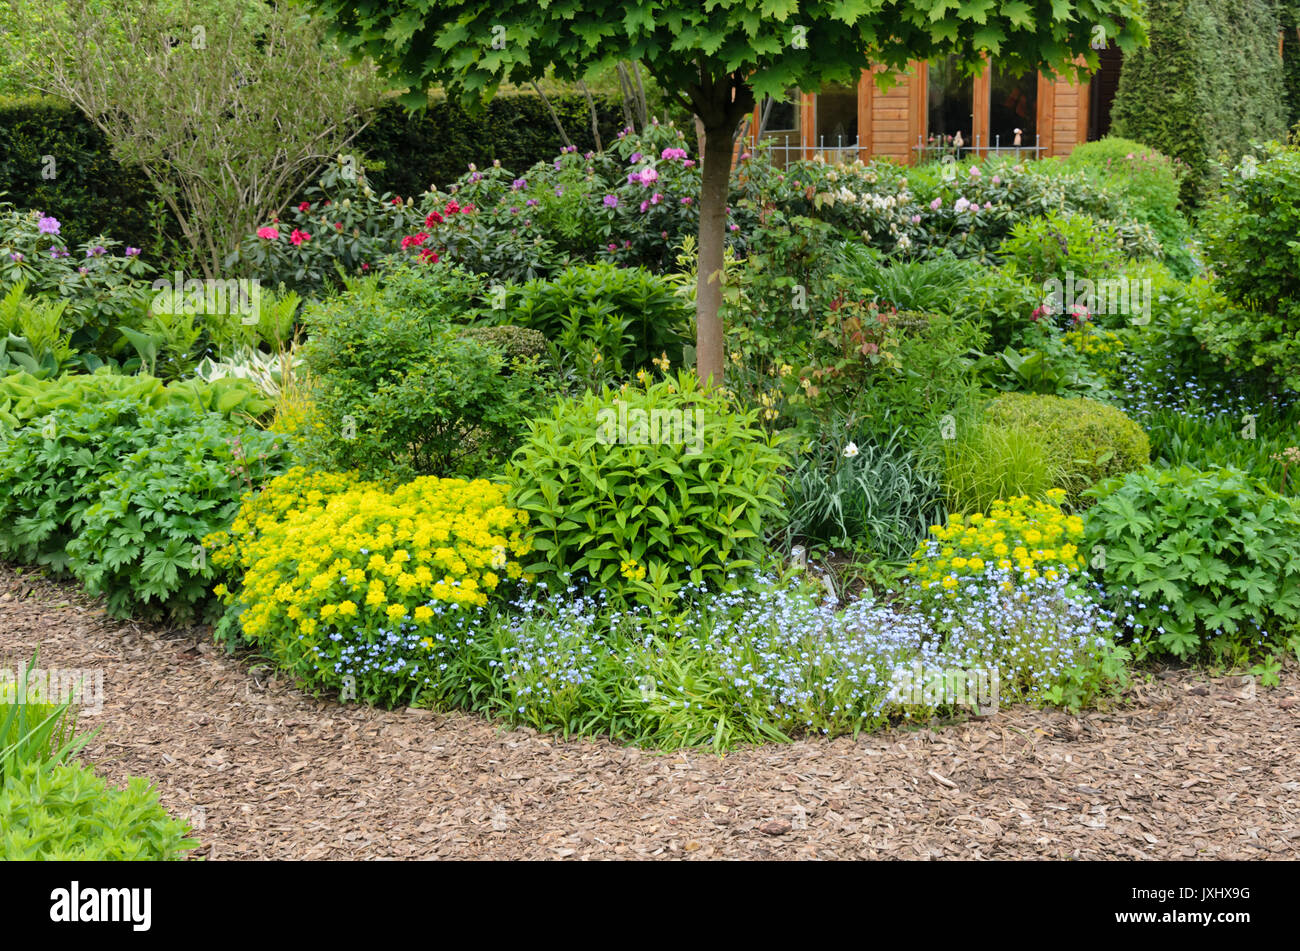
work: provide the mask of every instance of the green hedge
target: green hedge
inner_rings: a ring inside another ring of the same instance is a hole
[[[371,122],[355,140],[355,148],[367,156],[369,176],[378,188],[404,196],[421,193],[433,184],[443,189],[465,172],[470,162],[482,167],[498,160],[509,169],[520,172],[537,162],[552,159],[564,145],[544,102],[534,94],[503,94],[493,99],[477,117],[439,96],[421,113],[410,115],[393,100],[382,104]],[[571,143],[584,152],[595,148],[587,102],[582,95],[552,95],[547,97],[558,115]],[[594,97],[603,146],[609,147],[623,125],[621,103],[606,97]]]
[[[1279,0],[1280,25],[1283,32],[1283,65],[1285,93],[1288,110],[1288,123],[1293,126],[1300,123],[1300,0]]]
[[[40,96],[0,97],[0,192],[19,207],[37,208],[61,220],[62,234],[75,244],[102,233],[145,249],[156,228],[148,203],[157,196],[139,172],[123,168],[112,157],[105,138],[71,105]],[[545,105],[535,94],[501,94],[477,117],[438,97],[424,113],[410,115],[394,101],[382,104],[370,125],[355,140],[352,147],[367,156],[371,179],[378,188],[405,196],[420,193],[434,183],[445,188],[473,162],[483,166],[498,158],[506,167],[519,170],[554,156],[563,144]],[[549,97],[572,143],[583,151],[595,148],[586,97],[573,94]],[[621,103],[604,96],[595,98],[602,141],[607,147],[622,126]],[[54,155],[56,178],[42,178],[45,155]],[[168,213],[161,223],[171,237],[181,237]]]
[[[1252,139],[1277,139],[1285,133],[1287,114],[1284,102],[1282,66],[1277,53],[1279,19],[1274,0],[1149,0],[1147,7],[1151,44],[1126,58],[1112,112],[1112,134],[1137,140],[1188,163],[1192,173],[1184,182],[1184,198],[1197,203],[1208,193],[1212,163],[1223,151],[1235,162]]]
[[[0,97],[0,192],[21,208],[37,208],[61,221],[61,235],[73,245],[103,233],[141,247],[152,232],[149,202],[158,196],[140,174],[125,170],[112,158],[106,140],[76,108],[58,100],[37,96]],[[46,155],[54,157],[54,179],[44,177]]]

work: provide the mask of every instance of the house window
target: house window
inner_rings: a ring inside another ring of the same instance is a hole
[[[989,148],[1004,149],[1015,147],[1015,133],[1019,130],[1021,146],[1028,148],[1035,146],[1037,131],[1036,127],[1038,74],[1032,70],[1015,77],[993,63],[990,72],[989,95]]]
[[[973,147],[973,124],[974,106],[972,77],[959,71],[957,56],[950,56],[928,64],[927,138],[926,151],[933,157],[944,154],[957,154],[965,149]]]
[[[772,163],[778,167],[785,167],[788,163],[800,159],[802,151],[800,93],[797,89],[788,90],[783,100],[767,99],[759,109],[759,120],[762,124],[759,137],[760,143],[770,143]]]
[[[845,150],[856,150],[858,134],[857,117],[858,92],[857,86],[835,83],[824,86],[819,92],[816,99],[815,148],[829,160],[837,160]]]

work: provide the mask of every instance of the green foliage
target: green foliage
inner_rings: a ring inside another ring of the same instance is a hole
[[[570,267],[552,280],[533,280],[508,293],[505,309],[490,313],[506,322],[536,330],[554,343],[557,362],[571,370],[581,382],[593,386],[650,365],[651,360],[665,353],[673,364],[680,362],[685,334],[690,318],[690,307],[668,281],[642,268],[621,268],[606,262]]]
[[[199,540],[233,520],[241,493],[285,466],[286,454],[275,437],[181,405],[151,411],[144,403],[119,400],[54,411],[41,422],[19,429],[0,445],[0,549],[12,557],[69,571],[93,593],[106,596],[110,611],[122,616],[133,612],[186,620],[210,607],[208,588],[214,573]]]
[[[1116,600],[1129,593],[1124,612],[1134,617],[1134,631],[1151,642],[1153,649],[1183,658],[1195,656],[1213,639],[1224,638],[1253,641],[1262,635],[1292,631],[1300,620],[1300,507],[1294,498],[1284,497],[1237,470],[1180,468],[1164,470],[1145,469],[1105,483],[1090,491],[1099,501],[1088,511],[1085,522],[1088,550],[1104,553],[1103,578]]]
[[[1079,143],[1064,160],[1065,167],[1086,169],[1096,176],[1104,190],[1122,195],[1133,216],[1153,229],[1168,262],[1184,277],[1190,276],[1191,262],[1185,246],[1191,233],[1188,224],[1179,209],[1181,187],[1189,172],[1186,165],[1136,141],[1108,135],[1099,141]]]
[[[1056,485],[1067,490],[1070,500],[1077,504],[1083,490],[1108,477],[1121,475],[1146,465],[1149,460],[1150,448],[1148,437],[1138,425],[1113,406],[1086,398],[1064,398],[1048,395],[1008,393],[995,398],[988,406],[988,419],[991,426],[1025,430],[1046,449],[1052,462],[1060,472]]]
[[[1222,152],[1235,162],[1251,140],[1278,137],[1284,132],[1286,111],[1283,99],[1282,68],[1278,56],[1278,19],[1272,0],[1151,0],[1145,5],[1151,41],[1148,48],[1126,51],[1118,91],[1112,107],[1112,131],[1119,136],[1141,142],[1185,163],[1191,170],[1183,185],[1184,197],[1198,204],[1213,190],[1212,164]]]
[[[1044,217],[1018,223],[999,249],[1009,267],[1035,284],[1043,284],[1051,279],[1064,280],[1070,271],[1078,278],[1099,279],[1118,269],[1125,259],[1122,240],[1114,229],[1106,226],[1085,215],[1052,213]]]
[[[34,296],[64,302],[58,324],[70,337],[70,346],[76,350],[96,352],[106,357],[117,342],[117,325],[135,318],[152,294],[144,279],[153,269],[142,262],[136,248],[117,253],[118,243],[101,235],[75,247],[63,237],[63,222],[37,210],[23,211],[0,201],[0,294],[9,294],[11,285],[21,285]]]
[[[976,262],[946,254],[923,260],[901,261],[886,258],[859,241],[846,241],[834,250],[833,279],[870,293],[877,303],[904,311],[932,314],[948,312],[963,290],[984,271]]]
[[[0,425],[16,428],[41,420],[55,410],[87,407],[116,400],[124,400],[149,408],[158,409],[171,405],[183,405],[198,411],[215,413],[227,418],[258,418],[273,407],[248,380],[221,378],[210,383],[195,379],[168,384],[148,375],[122,375],[104,367],[91,374],[66,374],[55,379],[43,379],[24,372],[12,372],[0,379]]]
[[[1279,0],[1278,5],[1283,42],[1283,79],[1288,109],[1287,124],[1293,127],[1300,123],[1300,32],[1300,0]]]
[[[114,159],[102,133],[69,102],[42,96],[18,95],[10,97],[0,96],[0,193],[21,197],[28,206],[38,208],[64,223],[62,234],[70,243],[86,242],[99,235],[109,235],[122,240],[137,240],[154,233],[156,223],[149,204],[159,199],[154,189],[137,170],[122,166]],[[53,178],[41,174],[50,166],[45,156],[54,157]],[[168,219],[166,235],[180,237],[175,225]]]
[[[372,478],[405,480],[417,475],[479,475],[502,464],[522,436],[527,419],[549,401],[549,389],[535,361],[509,360],[497,347],[456,336],[458,331],[434,310],[413,309],[372,281],[357,282],[345,293],[307,308],[304,319],[311,337],[301,350],[314,385],[314,403],[303,446],[305,453],[332,468],[353,469]]]
[[[1270,143],[1263,147],[1262,161],[1249,154],[1236,169],[1220,197],[1208,207],[1203,225],[1207,249],[1218,278],[1217,284],[1238,309],[1207,312],[1197,332],[1211,351],[1222,356],[1237,369],[1267,368],[1293,390],[1300,388],[1300,242],[1300,141],[1288,144]]]
[[[509,362],[519,360],[542,359],[548,357],[548,342],[544,334],[530,328],[507,325],[465,328],[458,333],[462,339],[469,339],[500,350]]]
[[[908,0],[884,18],[870,6],[817,6],[798,12],[760,0],[724,0],[707,8],[695,3],[665,2],[629,13],[623,4],[566,2],[560,4],[455,2],[414,13],[403,3],[379,0],[357,3],[317,0],[312,5],[326,16],[349,49],[372,56],[395,87],[408,89],[404,102],[424,106],[424,90],[439,82],[467,105],[489,98],[504,79],[517,83],[540,77],[551,64],[558,79],[574,79],[621,58],[639,59],[665,90],[686,90],[699,83],[699,74],[744,76],[756,95],[782,95],[789,87],[815,88],[825,82],[852,79],[875,62],[901,68],[911,59],[958,51],[972,67],[979,62],[978,50],[997,47],[1000,61],[1013,70],[1034,69],[1043,64],[1066,66],[1073,55],[1083,55],[1095,66],[1087,32],[1073,28],[1079,18],[1103,25],[1128,53],[1145,37],[1138,6],[1125,2],[1057,2],[1050,16],[1037,16],[1026,6],[957,10],[933,0]],[[806,27],[805,44],[791,45],[791,26]],[[498,25],[504,32],[504,44],[491,42]]]
[[[942,466],[944,495],[949,511],[959,513],[986,513],[997,500],[1020,497],[1041,498],[1061,480],[1060,464],[1047,449],[1038,434],[1025,425],[993,425],[980,414],[972,419],[957,422],[949,437],[933,446]]]
[[[525,569],[554,584],[585,577],[617,597],[666,598],[690,582],[724,587],[728,573],[753,567],[762,554],[763,528],[779,507],[780,470],[785,457],[756,424],[754,413],[736,413],[717,392],[702,389],[692,374],[683,373],[643,389],[631,386],[561,401],[550,415],[532,421],[529,434],[506,472],[512,484],[511,503],[528,513],[537,560]]]
[[[787,520],[779,532],[787,546],[799,541],[813,545],[860,551],[894,562],[906,560],[931,525],[944,519],[939,476],[921,463],[900,432],[878,442],[853,443],[829,428],[812,444],[810,453],[798,455],[788,475],[783,512]]]
[[[16,681],[0,676],[0,784],[24,764],[58,761],[83,744],[85,739],[76,737],[76,713],[68,702],[61,703],[43,695],[39,680],[33,679],[38,653],[34,652],[26,666],[20,669]]]
[[[510,169],[526,169],[541,161],[550,161],[563,144],[546,104],[536,93],[519,91],[499,93],[482,111],[469,111],[437,92],[431,94],[428,109],[412,113],[395,101],[384,101],[376,110],[372,122],[354,139],[354,147],[364,154],[378,188],[403,196],[416,195],[434,186],[444,189],[464,172],[469,164],[490,165],[495,161]],[[579,92],[547,92],[547,99],[571,141],[581,153],[597,148],[591,132],[591,118],[586,98]],[[620,103],[598,92],[593,94],[602,145],[609,147],[624,124]]]
[[[39,764],[31,762],[22,766],[0,786],[0,814],[6,817],[0,833],[0,861],[79,861],[176,860],[199,844],[186,837],[190,830],[185,823],[170,818],[159,801],[158,792],[143,779],[131,776],[125,789],[111,787],[87,767],[70,763]]]
[[[76,536],[67,544],[68,567],[92,594],[105,596],[109,610],[121,617],[131,613],[184,619],[205,613],[213,572],[200,540],[231,523],[237,511],[241,494],[287,468],[287,455],[277,437],[182,408],[160,411],[141,420],[151,431],[147,446],[117,458],[113,470],[99,479],[95,500],[81,512]],[[100,451],[112,452],[115,447],[102,445]]]

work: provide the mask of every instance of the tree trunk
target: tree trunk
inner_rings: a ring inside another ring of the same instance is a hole
[[[724,378],[724,334],[720,312],[726,231],[726,215],[733,145],[732,130],[725,122],[712,127],[704,126],[703,161],[699,213],[697,289],[696,293],[697,353],[697,374],[706,385],[722,386]]]

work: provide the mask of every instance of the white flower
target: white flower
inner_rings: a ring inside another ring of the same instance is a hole
[[[842,454],[847,458],[852,458],[859,454],[859,450],[854,442],[850,441],[845,447]]]

